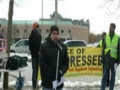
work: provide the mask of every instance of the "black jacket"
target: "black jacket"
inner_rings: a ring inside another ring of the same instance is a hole
[[[29,38],[29,49],[31,53],[32,57],[34,57],[38,56],[38,53],[40,49],[41,41],[41,36],[37,30],[32,30],[30,35]]]
[[[41,51],[40,58],[40,66],[41,72],[42,84],[43,86],[49,88],[53,88],[52,83],[52,81],[56,80],[56,73],[57,57],[58,51],[60,51],[59,58],[59,65],[58,70],[61,70],[63,72],[61,76],[59,72],[58,75],[58,79],[60,79],[62,75],[63,76],[65,74],[69,66],[69,60],[67,52],[67,48],[63,43],[59,42],[61,47],[63,48],[61,50],[59,46],[57,45],[59,44],[56,44],[49,39],[51,38],[48,38],[47,41],[46,41],[41,45],[41,49],[40,53]],[[61,88],[63,87],[63,83],[62,85],[57,88]]]

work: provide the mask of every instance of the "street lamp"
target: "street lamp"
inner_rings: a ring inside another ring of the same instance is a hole
[[[58,13],[58,0],[55,0],[55,25],[57,25]],[[59,0],[62,1],[64,0]]]
[[[41,19],[43,19],[43,0],[42,0],[41,5]],[[42,20],[41,23],[42,24],[43,24]]]
[[[55,0],[55,25],[57,25],[57,24],[58,14],[57,16],[58,12],[58,0]],[[41,5],[41,27],[42,29],[43,21],[43,0],[42,0]],[[43,34],[43,38],[44,40],[44,36]],[[43,32],[44,34],[44,29]],[[62,1],[64,0],[60,0]]]
[[[57,22],[58,14],[57,16],[58,10],[58,0],[55,0],[55,23],[57,26]],[[43,19],[43,0],[42,0],[41,5],[41,19]],[[43,22],[40,23],[43,24]],[[62,1],[64,0],[60,0]]]
[[[40,28],[42,31],[42,35],[44,41],[45,39],[45,35],[44,37],[45,34],[43,28],[43,0],[41,0],[41,24]]]
[[[58,0],[55,0],[55,25],[57,25],[58,13]],[[64,0],[59,0],[62,1]]]

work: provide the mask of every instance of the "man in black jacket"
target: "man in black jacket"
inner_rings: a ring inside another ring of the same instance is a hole
[[[56,87],[53,87],[53,81],[57,81],[59,82],[61,81],[61,77],[63,77],[63,76],[66,72],[69,66],[69,61],[67,52],[67,48],[63,43],[59,41],[59,30],[57,26],[53,25],[54,26],[51,26],[49,35],[46,41],[41,45],[40,56],[40,64],[41,74],[42,82],[43,90],[62,90],[63,87],[63,83],[60,85]]]
[[[38,31],[37,29],[39,28],[38,22],[37,24],[36,21],[33,25],[33,30],[32,30],[30,35],[29,38],[29,49],[31,53],[32,61],[32,71],[33,69],[32,76],[32,83],[33,89],[36,89],[37,78],[38,70],[39,57],[40,51],[39,53],[40,49],[41,41],[41,36]]]

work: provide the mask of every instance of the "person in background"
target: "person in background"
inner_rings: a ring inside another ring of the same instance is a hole
[[[32,82],[33,90],[35,89],[36,90],[37,80],[38,70],[39,56],[40,52],[38,51],[40,51],[41,39],[41,35],[38,31],[39,26],[38,23],[34,22],[36,23],[33,23],[33,30],[32,30],[30,35],[29,38],[29,49],[31,53],[32,61]]]
[[[102,38],[99,42],[98,46],[96,47],[102,47],[104,43],[106,35],[106,32],[103,32],[102,34]]]
[[[53,83],[53,81],[57,81],[60,82],[61,80],[62,78],[63,80],[63,75],[65,74],[68,69],[69,65],[69,60],[67,52],[67,48],[61,41],[60,43],[59,36],[59,30],[57,26],[55,25],[53,25],[52,27],[51,25],[50,32],[46,41],[41,45],[40,56],[40,61],[41,77],[43,90],[62,90],[64,82],[62,82],[59,86],[55,86],[54,88]]]
[[[103,46],[105,42],[106,32],[103,32],[102,34],[102,38],[99,42],[99,43],[97,47],[103,47]],[[109,84],[109,80],[110,72],[109,72],[106,85],[108,88]],[[105,60],[102,60],[103,66],[103,70],[104,68],[104,62],[103,61]],[[103,72],[104,74],[104,71]]]
[[[111,76],[109,86],[109,90],[114,90],[115,80],[116,70],[117,66],[120,62],[120,55],[119,57],[120,53],[120,39],[118,35],[114,33],[116,32],[115,31],[116,25],[113,23],[110,24],[109,33],[106,35],[105,42],[103,45],[102,60],[105,60],[103,61],[104,63],[104,68],[103,72],[104,71],[101,83],[101,90],[105,90],[106,84],[108,77],[109,71],[111,72]]]

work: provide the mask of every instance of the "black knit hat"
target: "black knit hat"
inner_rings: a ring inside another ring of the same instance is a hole
[[[59,30],[58,26],[54,25],[53,24],[50,28],[50,30],[49,37],[51,35],[53,31],[57,31],[59,34]]]

